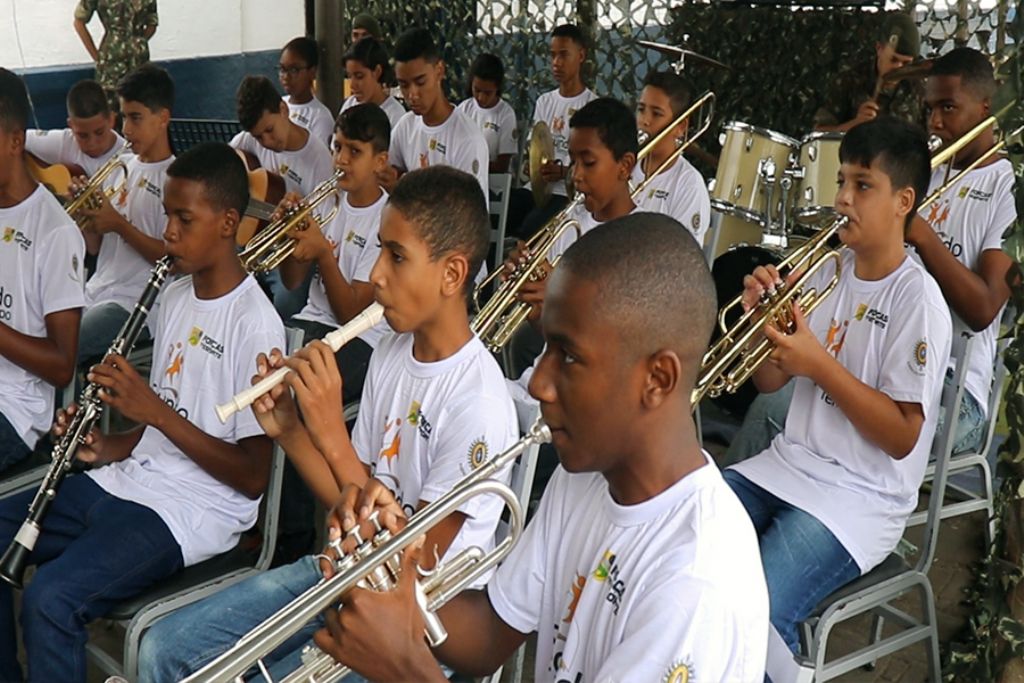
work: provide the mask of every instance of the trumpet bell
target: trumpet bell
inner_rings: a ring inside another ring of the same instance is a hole
[[[544,121],[538,121],[532,128],[528,151],[529,171],[529,178],[534,199],[535,205],[539,207],[545,206],[550,199],[552,192],[551,184],[542,176],[542,169],[545,164],[555,159],[554,144],[549,126]]]

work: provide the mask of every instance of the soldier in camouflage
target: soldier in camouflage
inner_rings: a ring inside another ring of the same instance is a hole
[[[157,0],[79,0],[74,13],[74,27],[86,49],[96,64],[96,80],[103,86],[113,109],[117,110],[116,86],[123,76],[149,60],[148,41],[155,32],[158,24]],[[86,25],[97,13],[104,28],[104,34],[98,50]]]
[[[923,91],[920,80],[904,80],[879,88],[882,77],[890,72],[911,63],[919,54],[920,36],[912,18],[902,13],[893,13],[886,18],[875,46],[875,55],[840,74],[830,88],[826,101],[817,111],[814,118],[815,129],[821,131],[845,131],[858,124],[887,113],[923,126],[924,120],[922,107]]]

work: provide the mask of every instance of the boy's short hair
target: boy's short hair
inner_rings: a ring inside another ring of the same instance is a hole
[[[374,153],[385,152],[389,150],[390,140],[390,121],[385,113],[378,105],[369,102],[355,105],[340,113],[336,119],[335,127],[345,138],[366,143],[372,143]]]
[[[416,27],[403,32],[396,41],[394,52],[394,58],[396,62],[408,62],[420,58],[431,64],[437,63],[440,59],[440,54],[430,32],[424,28]]]
[[[138,102],[154,113],[165,109],[169,111],[173,110],[175,91],[174,83],[167,70],[152,64],[145,64],[123,76],[117,87],[117,95],[126,101]]]
[[[22,78],[8,69],[0,68],[0,126],[5,132],[12,133],[27,130],[31,111],[27,89]]]
[[[556,26],[551,33],[551,38],[561,37],[570,39],[583,49],[587,49],[587,40],[582,30],[574,24],[567,23]]]
[[[920,50],[920,33],[914,20],[907,12],[895,11],[884,16],[878,35],[878,42],[885,46],[893,36],[897,37],[895,48],[897,54],[914,57],[918,57]]]
[[[840,162],[870,167],[874,164],[889,177],[894,191],[909,187],[915,191],[913,210],[907,215],[907,226],[926,195],[931,176],[930,153],[925,132],[920,126],[892,116],[884,116],[852,127],[844,136],[839,150]]]
[[[669,98],[673,116],[679,116],[691,103],[691,89],[685,78],[673,71],[650,72],[644,80],[643,86],[656,88],[664,92]]]
[[[343,65],[348,61],[355,61],[362,64],[371,71],[380,66],[381,70],[380,83],[392,86],[395,82],[393,68],[390,62],[387,51],[379,41],[371,35],[361,39],[351,46],[341,59]]]
[[[465,172],[446,165],[437,165],[411,171],[403,175],[395,186],[387,203],[401,213],[403,217],[415,226],[421,238],[427,243],[431,258],[435,260],[455,251],[465,256],[469,266],[465,286],[467,302],[474,286],[474,280],[488,251],[490,235],[490,220],[483,192],[477,179]]]
[[[252,75],[244,77],[236,92],[236,109],[239,121],[244,130],[249,131],[255,127],[264,113],[279,114],[282,101],[280,94],[272,82],[264,76],[257,76]]]
[[[102,87],[99,83],[91,79],[86,79],[77,82],[72,86],[67,95],[66,102],[67,109],[70,117],[84,119],[90,118],[99,115],[107,115],[112,114],[110,104]]]
[[[688,366],[690,386],[681,386],[688,394],[708,345],[717,315],[717,300],[714,282],[700,246],[689,231],[674,219],[663,214],[640,212],[608,221],[587,232],[566,250],[557,270],[600,284],[601,297],[601,314],[620,330],[620,339],[630,351],[627,363],[661,349],[674,349]]]
[[[978,50],[967,47],[959,47],[936,59],[933,64],[930,72],[930,76],[959,76],[962,86],[980,100],[990,99],[995,95],[997,87],[992,66],[988,59]]]
[[[603,97],[592,100],[572,115],[569,122],[570,128],[592,128],[596,130],[601,141],[612,153],[615,160],[621,160],[626,153],[637,154],[639,149],[635,114],[622,102],[610,97]]]
[[[229,145],[219,142],[205,142],[194,146],[177,156],[167,170],[167,177],[196,181],[203,185],[205,199],[217,211],[235,210],[242,216],[250,199],[248,177],[245,167],[240,157]]]
[[[470,68],[467,90],[468,96],[472,97],[472,80],[476,78],[496,84],[499,95],[503,89],[504,75],[504,67],[500,58],[494,54],[488,53],[482,53],[475,58]]]
[[[295,53],[310,68],[314,68],[318,66],[319,51],[317,41],[311,37],[301,36],[292,39],[283,47],[282,52],[287,51]]]

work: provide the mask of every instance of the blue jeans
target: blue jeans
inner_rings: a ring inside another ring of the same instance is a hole
[[[726,466],[749,458],[767,449],[773,439],[784,430],[786,419],[795,388],[795,381],[791,381],[774,393],[758,395],[750,407],[739,431],[727,450],[724,461]],[[954,435],[953,455],[972,452],[980,448],[987,433],[988,423],[981,405],[972,395],[964,391]],[[953,378],[953,370],[947,370],[945,382],[949,384]],[[944,413],[939,414],[938,429],[944,421]]]
[[[129,311],[115,303],[103,303],[88,309],[82,316],[78,353],[78,365],[91,365],[100,361],[130,315]],[[138,341],[149,339],[149,330],[144,325]]]
[[[316,267],[314,264],[309,270],[303,282],[295,288],[290,290],[286,288],[281,280],[277,269],[268,274],[268,278],[273,294],[273,300],[274,306],[283,320],[287,320],[302,310],[308,300],[309,291]]]
[[[157,622],[143,637],[139,655],[139,683],[174,683],[203,667],[232,646],[246,633],[313,586],[323,577],[314,556],[306,556],[294,563],[249,578],[200,601],[176,611]],[[276,681],[299,666],[302,647],[311,641],[313,633],[322,626],[322,617],[318,617],[263,660]]]
[[[793,652],[798,654],[800,646],[799,625],[822,599],[860,575],[860,568],[835,536],[816,518],[769,493],[733,470],[725,470],[722,475],[740,500],[752,520],[758,538],[770,601],[770,622]]]
[[[41,533],[29,561],[38,568],[22,595],[21,628],[28,660],[29,681],[85,683],[86,679],[86,624],[107,614],[115,605],[142,592],[183,567],[180,548],[164,522],[149,508],[111,496],[86,475],[75,475],[66,480],[43,521]],[[22,681],[22,672],[18,663],[12,587],[0,582],[0,681]],[[35,490],[0,500],[0,546],[6,550],[24,519]]]
[[[13,426],[4,415],[0,412],[0,472],[14,465],[28,457],[32,450],[22,439]]]

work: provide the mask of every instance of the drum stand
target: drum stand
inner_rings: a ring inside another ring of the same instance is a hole
[[[782,253],[788,251],[791,232],[788,213],[789,196],[794,186],[794,181],[800,181],[804,176],[804,169],[792,163],[777,178],[778,170],[775,160],[768,157],[760,160],[758,170],[765,191],[765,218],[762,222],[762,235],[761,246]],[[781,194],[781,201],[777,205],[772,201],[777,185]],[[776,212],[776,206],[781,207]]]

